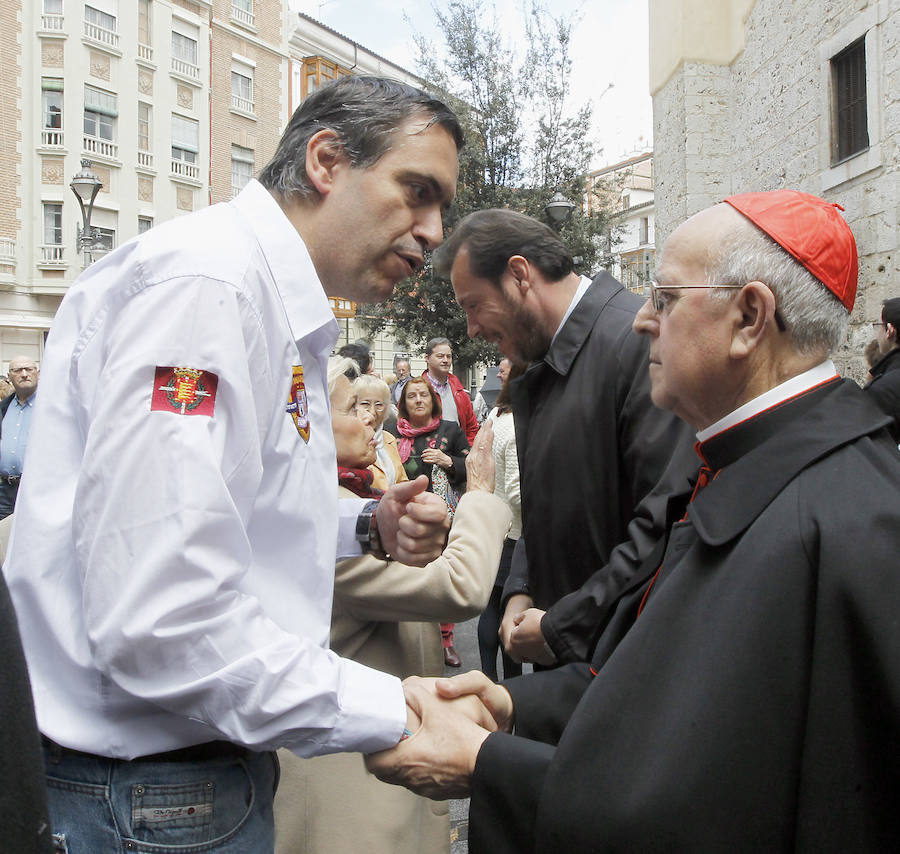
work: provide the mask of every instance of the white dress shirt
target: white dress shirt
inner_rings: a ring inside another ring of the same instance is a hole
[[[6,573],[19,618],[41,732],[64,746],[112,757],[129,758],[219,739],[267,750],[283,745],[302,755],[383,749],[398,742],[407,718],[399,680],[337,656],[328,647],[338,523],[336,460],[327,397],[326,365],[339,331],[303,241],[266,190],[253,180],[235,200],[159,225],[93,265],[70,290],[57,313],[42,364],[41,389],[27,451],[28,478],[20,490]],[[172,366],[201,370],[202,393],[179,398],[157,369]],[[302,366],[310,431],[304,436],[288,408],[294,366]],[[351,538],[358,502],[350,502],[344,526]],[[360,553],[349,544],[340,554]]]

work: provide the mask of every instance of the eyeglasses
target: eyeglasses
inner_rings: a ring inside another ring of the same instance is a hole
[[[26,373],[30,374],[35,372],[38,370],[34,367],[20,367],[22,368],[12,369],[8,372],[12,374]]]
[[[357,401],[357,407],[368,410],[373,409],[377,411],[383,411],[387,407],[385,403],[378,401],[374,402],[366,400]]]
[[[871,322],[871,326],[876,329],[880,327],[886,327],[888,323],[879,321],[877,322]]]
[[[663,312],[667,304],[665,292],[672,290],[689,289],[726,289],[739,290],[744,288],[746,284],[670,284],[662,285],[652,280],[649,284],[649,298],[654,311],[658,313]],[[784,332],[786,327],[779,311],[775,309],[774,318],[779,331]]]
[[[665,297],[665,291],[685,289],[741,289],[746,285],[730,284],[682,284],[660,285],[652,280],[649,284],[649,296],[653,309],[657,312],[662,312],[666,306]]]

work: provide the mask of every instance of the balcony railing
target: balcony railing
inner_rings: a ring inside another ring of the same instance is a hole
[[[152,63],[153,55],[153,48],[147,44],[138,43],[138,58]]]
[[[252,11],[248,11],[234,4],[233,3],[231,10],[231,16],[233,20],[240,24],[250,27],[254,27],[254,15]]]
[[[231,95],[231,109],[237,111],[250,114],[254,114],[254,104],[253,100],[244,98],[234,94]]]
[[[58,32],[64,30],[64,16],[61,14],[42,14],[42,30]]]
[[[41,132],[41,145],[45,148],[60,148],[64,146],[64,132],[60,129],[50,129],[44,128]]]
[[[64,254],[65,247],[61,244],[53,244],[40,246],[41,257],[40,264],[47,267],[62,267],[66,265]]]
[[[187,178],[195,181],[199,179],[200,170],[198,164],[193,164],[177,159],[171,159],[171,171],[172,175],[179,177]]]
[[[7,265],[15,265],[17,260],[16,248],[16,244],[15,240],[7,238],[0,238],[0,264]]]
[[[137,165],[144,168],[151,169],[153,168],[153,153],[139,150],[137,153]]]
[[[198,66],[184,61],[172,56],[171,63],[171,71],[189,78],[196,80],[200,80],[200,71]]]
[[[112,142],[88,135],[84,135],[83,140],[83,147],[84,151],[90,154],[111,159],[118,159],[118,145]]]
[[[118,50],[119,37],[118,33],[95,24],[85,21],[84,24],[84,35],[90,40]]]

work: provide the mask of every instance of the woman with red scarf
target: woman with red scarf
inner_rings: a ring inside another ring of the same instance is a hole
[[[405,679],[409,675],[439,676],[444,674],[438,624],[439,619],[467,619],[478,615],[487,603],[511,514],[505,503],[493,494],[494,470],[491,428],[480,432],[475,450],[466,461],[469,488],[460,501],[444,554],[421,569],[367,555],[337,562],[330,645],[338,654]],[[382,783],[366,772],[361,754],[341,754],[304,759],[281,749],[281,779],[275,802],[276,828],[276,854],[354,854],[362,848],[375,854],[450,854],[450,826],[447,802],[432,802],[401,787]],[[333,357],[329,365],[328,381],[341,496],[377,497],[381,491],[372,489],[372,473],[368,468],[376,457],[371,414],[356,412],[356,391],[344,373],[352,363],[349,359]]]
[[[465,484],[466,471],[465,458],[470,449],[466,435],[457,423],[441,419],[442,409],[440,397],[425,376],[412,378],[406,383],[398,406],[399,414],[396,429],[400,457],[410,481],[423,473],[429,477],[429,490],[444,498],[451,513],[455,511],[458,496]],[[454,646],[454,623],[441,623],[445,665],[460,668],[462,661]]]

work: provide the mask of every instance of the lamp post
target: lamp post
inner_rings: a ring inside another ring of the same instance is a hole
[[[562,224],[575,208],[575,204],[557,190],[546,205],[544,209],[557,232]]]
[[[83,264],[85,268],[93,262],[91,251],[95,241],[94,231],[91,225],[91,221],[95,199],[103,184],[90,168],[92,162],[88,159],[81,159],[81,170],[75,175],[70,183],[70,187],[78,199],[83,221],[83,227],[79,229],[77,237],[77,246],[79,251],[83,252]]]

